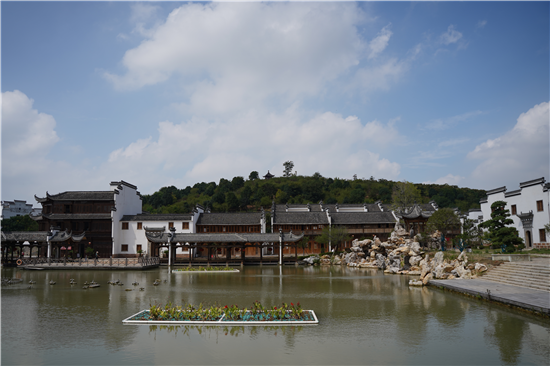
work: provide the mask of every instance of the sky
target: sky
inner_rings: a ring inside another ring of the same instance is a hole
[[[109,182],[122,180],[136,185],[142,194],[151,194],[165,186],[179,187],[249,175],[252,170],[282,176],[284,161],[293,161],[296,174],[348,179],[356,177],[454,185],[486,190],[503,186],[516,190],[521,182],[542,177],[549,179],[550,162],[549,131],[549,2],[214,2],[1,2],[1,89],[2,95],[1,200],[21,199],[38,206],[34,198],[65,191],[109,190]]]

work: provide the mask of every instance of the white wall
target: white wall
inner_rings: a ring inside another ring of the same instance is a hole
[[[127,244],[123,242],[123,232],[120,220],[125,215],[134,215],[142,213],[142,201],[139,192],[137,192],[137,187],[123,181],[119,182],[110,182],[111,190],[115,192],[114,197],[116,210],[111,212],[112,225],[113,247],[112,255],[121,254],[121,244]],[[135,244],[134,246],[134,255],[135,253]]]
[[[492,193],[488,190],[487,203],[481,203],[482,214],[485,221],[491,218],[491,204],[497,201],[504,201],[507,203],[506,208],[512,214],[512,205],[516,205],[517,214],[533,212],[533,221],[531,230],[524,228],[521,219],[514,214],[510,217],[514,222],[513,226],[518,230],[520,236],[527,245],[525,232],[527,230],[531,232],[531,244],[540,243],[539,229],[544,229],[544,225],[550,223],[550,203],[549,199],[550,195],[550,190],[544,188],[545,184],[545,179],[539,179],[534,185],[527,182],[520,183],[519,195],[513,191],[508,191],[504,190]],[[536,201],[543,200],[543,211],[537,211]],[[546,244],[550,241],[548,233],[546,236]],[[505,196],[508,192],[508,197]]]

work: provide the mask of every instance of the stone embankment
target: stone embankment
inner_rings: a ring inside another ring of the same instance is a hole
[[[429,255],[423,252],[419,243],[415,239],[405,238],[407,234],[399,231],[394,231],[388,241],[382,243],[378,238],[363,240],[354,240],[349,253],[332,256],[311,256],[303,260],[308,264],[333,265],[345,265],[352,267],[380,269],[389,274],[399,274],[420,275],[420,281],[410,280],[408,285],[419,286],[426,285],[430,279],[466,279],[475,278],[480,274],[488,270],[484,264],[476,263],[469,263],[465,252],[461,253],[457,259],[452,260],[444,259],[443,252],[439,252],[430,260]]]

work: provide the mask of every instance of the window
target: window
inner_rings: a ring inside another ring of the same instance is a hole
[[[129,229],[129,225],[128,222],[123,222],[122,225],[122,230],[127,230]]]
[[[516,205],[511,205],[511,214],[513,215],[517,215],[517,209]]]
[[[540,242],[546,242],[546,238],[545,229],[539,229],[539,232]]]
[[[544,201],[541,200],[537,201],[537,211],[539,212],[544,211],[543,208],[543,202]]]
[[[173,222],[169,222],[169,226],[168,224],[169,228],[170,229],[174,227],[174,223]]]
[[[142,222],[138,222],[137,224],[137,228],[138,230],[142,230]]]
[[[226,229],[225,225],[222,229],[223,233],[224,231],[225,233]]]
[[[121,251],[123,252],[127,252],[128,250],[128,244],[122,244],[121,247]]]
[[[137,253],[138,252],[142,250],[142,245],[140,244],[138,244],[136,248]]]
[[[184,230],[188,230],[189,228],[189,223],[187,222],[183,222],[182,225],[182,229]]]

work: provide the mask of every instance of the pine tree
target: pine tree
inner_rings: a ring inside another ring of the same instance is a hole
[[[516,228],[508,226],[513,224],[513,220],[509,218],[511,216],[509,212],[506,208],[506,202],[502,201],[496,201],[491,206],[492,211],[491,215],[491,219],[486,221],[479,225],[479,226],[488,230],[487,238],[491,241],[494,248],[505,247],[507,253],[515,251],[515,245],[519,245],[520,249],[523,247],[523,240],[518,236],[518,232]]]

